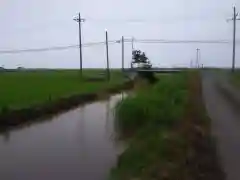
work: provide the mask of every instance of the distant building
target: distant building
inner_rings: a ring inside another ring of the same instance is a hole
[[[145,62],[147,63],[141,62],[139,63],[132,63],[132,67],[135,68],[151,68],[152,67],[151,63]]]

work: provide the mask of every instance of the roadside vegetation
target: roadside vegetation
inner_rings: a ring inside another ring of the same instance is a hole
[[[84,79],[80,80],[80,75],[78,70],[47,70],[27,71],[5,72],[0,72],[0,82],[1,86],[0,91],[0,108],[7,107],[12,109],[16,109],[30,106],[43,103],[72,95],[90,93],[95,93],[124,83],[124,79],[120,71],[121,70],[111,70],[111,79],[109,83],[106,79],[105,81],[104,69],[100,69],[92,70],[83,70]]]
[[[223,179],[223,176],[218,165],[214,147],[210,137],[209,120],[206,115],[202,100],[200,78],[197,72],[184,72],[178,74],[162,76],[156,84],[150,87],[136,91],[136,94],[127,98],[118,104],[116,108],[116,127],[120,138],[127,142],[127,149],[119,156],[117,166],[111,171],[110,180],[160,180],[164,179],[175,180],[190,180],[195,179],[202,180]]]
[[[237,70],[233,73],[231,73],[231,80],[232,84],[239,88],[240,88],[240,70]]]

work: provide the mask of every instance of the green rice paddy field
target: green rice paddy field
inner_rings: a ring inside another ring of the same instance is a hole
[[[0,73],[0,108],[6,107],[11,108],[20,108],[30,106],[36,104],[44,103],[50,99],[52,100],[76,94],[92,93],[96,92],[112,87],[116,86],[123,83],[124,79],[120,70],[111,70],[111,80],[108,82],[105,75],[105,70],[101,69],[88,69],[83,71],[83,75],[87,80],[82,80],[78,70],[53,70],[21,71],[9,72],[5,71]],[[103,79],[97,81],[94,79],[99,79]]]

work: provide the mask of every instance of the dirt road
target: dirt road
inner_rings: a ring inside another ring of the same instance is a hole
[[[236,105],[220,91],[218,86],[216,82],[224,84],[225,82],[223,78],[217,74],[212,72],[205,72],[202,74],[203,94],[204,98],[206,107],[209,115],[212,120],[212,133],[216,140],[218,153],[219,153],[220,161],[224,171],[226,174],[226,180],[240,180],[240,111],[236,109]]]

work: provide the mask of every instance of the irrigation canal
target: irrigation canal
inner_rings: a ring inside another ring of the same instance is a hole
[[[121,143],[116,142],[114,130],[114,113],[113,108],[117,102],[123,98],[122,94],[112,96],[108,99],[85,105],[52,118],[47,121],[12,131],[0,136],[0,179],[7,180],[17,180],[21,179],[28,180],[41,180],[45,179],[70,180],[77,180],[81,179],[92,180],[106,180],[111,168],[115,166],[117,160],[117,156],[121,153],[122,147]]]

